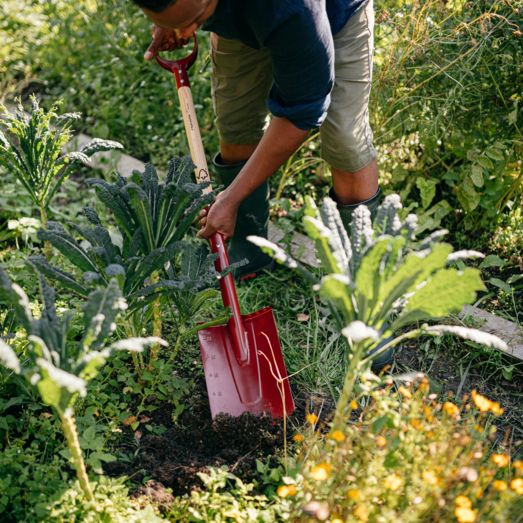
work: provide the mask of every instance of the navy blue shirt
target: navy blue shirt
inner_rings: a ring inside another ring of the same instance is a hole
[[[201,28],[227,39],[238,40],[253,48],[267,47],[271,55],[274,83],[265,102],[273,115],[286,118],[299,128],[304,130],[318,128],[325,119],[330,102],[330,95],[334,82],[334,54],[333,35],[343,28],[348,19],[369,0],[219,0],[215,11]]]

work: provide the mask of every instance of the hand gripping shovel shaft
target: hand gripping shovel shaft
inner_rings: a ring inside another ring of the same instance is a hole
[[[209,399],[213,418],[221,412],[236,416],[246,411],[258,415],[265,411],[269,411],[273,418],[280,418],[293,412],[295,407],[288,382],[287,375],[272,309],[267,307],[248,315],[241,316],[233,277],[231,273],[219,281],[223,304],[231,309],[232,315],[227,324],[211,327],[198,332]],[[206,159],[198,125],[187,72],[196,59],[198,51],[196,36],[194,36],[194,50],[188,57],[175,61],[168,61],[157,56],[158,63],[165,69],[174,73],[192,158],[196,167],[195,172],[198,183],[210,180]],[[230,265],[222,234],[214,233],[210,239],[211,251],[218,254],[215,266],[218,273]]]

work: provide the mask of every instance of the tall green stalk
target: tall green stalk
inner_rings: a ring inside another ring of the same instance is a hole
[[[75,421],[73,417],[69,415],[65,415],[61,414],[60,417],[62,422],[62,426],[68,446],[70,452],[80,485],[87,499],[91,502],[95,500],[89,481],[79,442]]]
[[[345,423],[347,408],[354,389],[354,386],[358,377],[358,372],[363,353],[363,343],[359,343],[353,345],[353,352],[350,359],[349,366],[344,382],[343,389],[338,402],[333,422],[333,430],[337,429],[342,430]]]
[[[153,303],[153,336],[161,338],[162,333],[162,315],[161,300],[159,296]],[[150,354],[149,365],[149,370],[154,370],[153,362],[158,359],[158,355],[159,345],[155,345],[151,350]],[[157,284],[160,280],[159,272],[155,271],[155,272],[151,274],[150,280],[152,285]]]

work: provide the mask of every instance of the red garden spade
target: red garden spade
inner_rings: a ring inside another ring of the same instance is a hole
[[[247,411],[257,415],[267,410],[275,418],[280,418],[293,412],[295,408],[288,381],[287,375],[272,309],[267,307],[248,315],[241,315],[232,273],[219,281],[224,306],[231,308],[232,316],[226,324],[211,327],[198,332],[211,410],[213,417],[222,412],[235,416]],[[158,63],[165,69],[174,73],[192,158],[196,167],[195,172],[198,183],[210,181],[187,72],[196,59],[198,51],[197,40],[194,34],[194,49],[190,55],[180,60],[168,61],[157,56]],[[210,239],[211,251],[220,255],[214,264],[219,273],[230,264],[222,234],[214,233]]]

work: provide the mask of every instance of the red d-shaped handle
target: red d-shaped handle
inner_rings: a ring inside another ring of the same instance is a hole
[[[194,49],[190,55],[182,59],[172,61],[164,59],[157,55],[156,54],[156,59],[159,65],[165,69],[174,73],[177,89],[184,86],[190,87],[189,78],[187,72],[197,59],[198,53],[198,46],[195,32],[193,35],[194,43]]]

